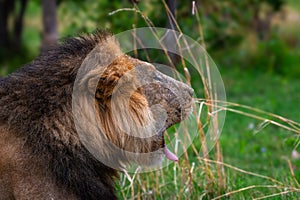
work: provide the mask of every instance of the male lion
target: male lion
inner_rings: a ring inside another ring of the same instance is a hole
[[[94,199],[116,199],[114,188],[114,180],[117,175],[117,170],[125,164],[134,162],[143,165],[150,165],[163,155],[175,162],[178,158],[165,147],[163,134],[164,130],[185,118],[191,111],[192,98],[193,90],[188,86],[164,75],[159,72],[150,64],[130,57],[122,53],[118,45],[110,34],[99,31],[94,34],[75,38],[66,39],[64,43],[50,50],[15,72],[0,80],[0,199],[81,199],[85,200]],[[93,68],[78,76],[80,67],[88,64],[86,57],[94,58]],[[106,66],[102,65],[104,60],[111,58],[111,62]],[[138,154],[146,155],[152,152],[157,152],[151,156],[138,156]],[[94,110],[96,114],[95,119],[91,114]],[[74,96],[75,90],[79,96]]]

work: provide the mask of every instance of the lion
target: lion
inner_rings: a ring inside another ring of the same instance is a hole
[[[0,199],[92,199],[117,199],[114,187],[115,182],[118,177],[118,171],[128,163],[136,163],[142,165],[150,165],[154,162],[158,162],[165,157],[173,161],[177,161],[178,157],[166,148],[163,132],[168,128],[186,118],[192,110],[192,103],[193,89],[187,85],[161,73],[151,64],[131,57],[123,53],[112,34],[100,30],[92,34],[67,39],[61,44],[52,48],[18,70],[0,80]],[[86,71],[79,71],[84,66],[88,66],[92,58],[93,67]]]

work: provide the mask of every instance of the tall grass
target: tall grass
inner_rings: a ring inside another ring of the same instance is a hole
[[[133,174],[123,173],[119,183],[119,194],[121,199],[222,199],[226,199],[249,190],[265,189],[266,193],[257,193],[257,196],[250,198],[257,199],[277,198],[282,199],[297,198],[297,195],[300,191],[299,184],[290,160],[286,157],[287,166],[286,170],[291,173],[286,182],[275,178],[242,169],[224,162],[222,152],[220,141],[217,139],[214,147],[209,153],[209,148],[206,142],[206,137],[205,133],[208,121],[214,116],[213,123],[218,124],[218,120],[217,113],[211,114],[217,110],[235,113],[242,117],[249,117],[260,121],[261,123],[256,127],[255,132],[258,133],[268,126],[276,126],[299,135],[300,133],[300,123],[294,121],[290,119],[249,106],[239,104],[225,101],[216,101],[216,94],[211,91],[210,85],[204,83],[211,83],[210,76],[206,77],[201,75],[204,93],[204,98],[195,98],[195,110],[194,115],[197,117],[201,107],[206,106],[206,118],[196,117],[199,142],[190,146],[188,151],[184,153],[180,161],[157,171],[141,174],[137,173]],[[235,185],[230,182],[232,172],[239,174],[246,179],[250,176],[256,177],[263,180],[263,184],[258,183],[240,187]],[[134,8],[124,8],[109,13],[113,15],[119,12],[134,12],[146,21],[149,27],[153,27],[154,23],[135,5]],[[191,84],[194,75],[190,73],[184,59],[181,57],[180,64],[184,73],[187,84]],[[204,38],[201,20],[196,8],[193,8],[194,16],[197,22],[199,37]],[[162,0],[166,13],[171,18],[176,22],[164,0]],[[165,48],[164,53],[172,67],[175,67],[166,49]],[[210,65],[205,55],[205,66],[208,73],[210,69]],[[201,42],[202,47],[207,47],[203,38]],[[182,33],[180,26],[175,22],[178,31]],[[251,199],[243,194],[239,198],[246,199]],[[188,131],[195,131],[189,129],[186,133],[188,136]],[[138,51],[134,54],[138,57]],[[151,56],[147,56],[149,62]]]

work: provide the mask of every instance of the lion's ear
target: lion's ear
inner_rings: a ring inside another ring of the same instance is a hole
[[[87,77],[86,84],[86,88],[89,94],[93,95],[94,93],[95,95],[95,89],[96,89],[99,77],[93,76],[88,78]]]

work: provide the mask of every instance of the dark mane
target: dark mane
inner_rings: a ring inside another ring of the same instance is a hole
[[[112,177],[116,177],[116,171],[107,167],[97,160],[84,148],[80,142],[76,132],[72,115],[72,91],[77,71],[85,57],[95,46],[108,38],[112,34],[101,31],[98,31],[93,34],[66,39],[61,44],[42,54],[36,59],[10,75],[0,80],[0,123],[6,124],[11,132],[25,141],[25,145],[48,166],[50,171],[58,184],[67,188],[70,192],[75,194],[82,199],[116,199],[113,188],[114,182]]]

